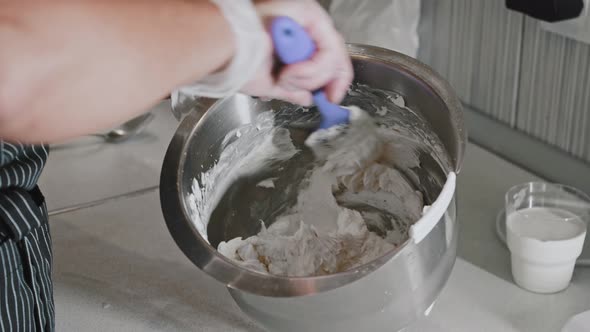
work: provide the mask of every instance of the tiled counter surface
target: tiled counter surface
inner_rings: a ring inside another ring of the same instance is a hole
[[[55,255],[55,293],[58,331],[261,331],[239,312],[224,287],[202,273],[188,261],[176,246],[168,233],[161,214],[157,191],[149,191],[140,196],[124,198],[71,212],[52,216],[51,221]],[[508,251],[495,236],[495,217],[503,201],[503,193],[513,184],[535,179],[532,175],[474,146],[470,146],[464,168],[459,177],[458,195],[461,230],[458,259],[450,279],[431,315],[409,331],[558,331],[571,315],[590,309],[590,269],[577,269],[571,286],[564,292],[553,295],[538,295],[519,289],[511,282]],[[41,182],[51,210],[119,195],[157,185],[163,155],[177,124],[163,103],[155,110],[156,118],[140,138],[118,145],[110,145],[85,138],[53,151]]]

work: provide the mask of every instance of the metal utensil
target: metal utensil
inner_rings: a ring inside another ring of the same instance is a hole
[[[193,223],[187,197],[193,192],[193,180],[214,165],[223,148],[222,142],[228,133],[252,122],[262,113],[274,110],[276,125],[290,128],[294,143],[304,116],[317,116],[316,112],[305,112],[296,106],[276,101],[260,101],[240,94],[217,101],[202,99],[184,119],[170,143],[163,165],[160,184],[160,195],[163,212],[171,235],[189,259],[206,273],[228,286],[231,295],[245,314],[271,331],[360,331],[368,328],[380,331],[395,331],[409,325],[429,310],[447,281],[455,260],[458,240],[455,200],[434,207],[442,215],[421,241],[406,241],[393,251],[361,267],[330,275],[292,278],[263,274],[241,267],[220,254]],[[408,110],[389,111],[380,118],[383,124],[412,132],[417,131],[444,145],[438,149],[425,149],[419,152],[420,166],[415,170],[417,177],[416,183],[428,204],[435,201],[450,178],[446,175],[461,168],[466,142],[466,135],[460,101],[448,83],[426,66],[411,58],[395,52],[371,46],[348,45],[355,71],[355,82],[371,88],[394,92],[404,97]],[[239,218],[218,218],[205,229],[210,240],[227,240],[236,236],[249,236],[260,227],[260,213],[251,202],[274,199],[263,191],[260,195],[241,195],[240,205],[218,205],[221,212],[254,206],[254,214],[250,208]],[[382,107],[391,104],[387,94],[348,95],[345,104],[356,104],[374,115]],[[280,175],[296,179],[286,167]],[[274,190],[280,190],[282,183],[277,179]]]
[[[119,143],[126,140],[131,137],[136,136],[142,132],[153,119],[154,115],[151,113],[146,113],[142,115],[134,118],[111,130],[105,133],[94,134],[88,135],[102,138],[109,143]]]

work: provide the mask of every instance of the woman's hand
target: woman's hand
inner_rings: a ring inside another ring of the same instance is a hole
[[[329,16],[317,2],[312,0],[267,0],[263,1],[255,1],[256,8],[261,18],[266,25],[276,16],[289,16],[305,28],[316,44],[317,49],[314,55],[310,60],[284,67],[277,76],[273,75],[274,61],[274,53],[270,34],[262,47],[266,48],[266,60],[254,78],[241,89],[242,93],[265,98],[279,99],[306,106],[312,105],[312,96],[311,91],[324,87],[328,97],[332,102],[339,103],[344,97],[353,78],[352,66],[343,39],[335,29]]]

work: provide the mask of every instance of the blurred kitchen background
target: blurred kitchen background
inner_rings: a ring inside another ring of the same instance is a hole
[[[587,11],[588,1],[580,17],[587,18],[581,24],[571,20],[560,24],[562,30],[571,29],[571,22],[585,26],[585,33],[571,33],[567,36],[549,31],[557,26],[507,8],[505,0],[375,0],[367,1],[345,0],[320,1],[331,13],[347,41],[365,43],[390,48],[415,57],[431,66],[450,82],[464,103],[470,140],[526,169],[553,181],[570,184],[590,192],[590,43],[590,18]],[[371,33],[384,28],[391,29],[388,33]],[[537,6],[546,1],[536,1]],[[528,1],[514,1],[522,4]]]

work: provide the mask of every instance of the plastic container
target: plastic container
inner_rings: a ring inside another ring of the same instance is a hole
[[[537,182],[532,182],[513,187],[506,193],[506,218],[507,244],[511,254],[512,275],[517,285],[532,292],[543,293],[553,293],[561,291],[568,287],[571,280],[576,260],[581,254],[586,234],[588,220],[590,216],[590,200],[587,195],[574,188],[561,185]]]
[[[585,332],[590,331],[590,310],[583,312],[578,314],[570,318],[566,323],[560,332]]]

